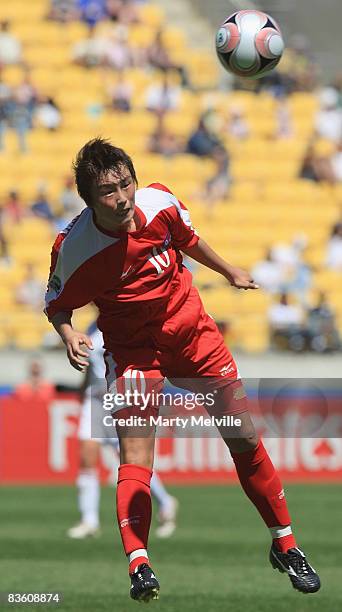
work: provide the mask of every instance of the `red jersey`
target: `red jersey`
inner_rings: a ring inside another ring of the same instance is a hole
[[[112,332],[117,328],[118,318],[136,316],[138,306],[151,301],[156,305],[160,302],[162,308],[169,312],[184,303],[189,293],[192,282],[192,275],[183,264],[180,249],[188,248],[196,244],[199,238],[191,223],[189,213],[184,205],[163,185],[155,183],[136,191],[136,210],[140,223],[139,229],[131,233],[123,232],[114,234],[97,227],[92,209],[87,207],[58,236],[52,248],[50,274],[46,299],[46,313],[49,319],[59,312],[66,311],[70,312],[91,302],[95,303],[100,313],[98,324],[102,332]]]

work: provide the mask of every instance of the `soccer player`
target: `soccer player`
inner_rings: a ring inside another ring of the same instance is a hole
[[[293,586],[301,592],[316,592],[320,587],[319,578],[296,543],[282,485],[261,439],[257,437],[248,409],[247,399],[234,359],[226,347],[214,321],[205,311],[189,272],[182,263],[182,253],[222,275],[234,288],[256,290],[257,286],[247,272],[226,262],[201,239],[193,228],[186,207],[163,185],[155,183],[138,190],[134,165],[127,153],[99,137],[85,144],[76,157],[74,167],[77,189],[87,206],[57,238],[54,244],[46,302],[46,313],[65,344],[70,364],[80,371],[88,367],[87,350],[93,348],[88,336],[72,328],[71,318],[73,310],[94,301],[99,310],[98,326],[104,337],[107,386],[116,398],[118,390],[139,384],[149,389],[161,389],[165,376],[172,381],[181,378],[184,389],[215,392],[215,415],[238,415],[242,426],[235,432],[220,427],[220,432],[231,453],[242,486],[271,533],[270,561],[274,567],[288,574]],[[120,442],[120,462],[117,491],[117,516],[124,549],[128,559],[132,599],[147,601],[158,598],[159,584],[150,566],[148,551],[148,539],[151,517],[150,481],[152,473],[155,430],[152,424],[140,427],[130,436],[129,427],[118,423],[117,431]],[[128,416],[137,407],[117,406],[113,416]],[[149,406],[143,416],[156,414],[156,406]]]
[[[87,537],[96,536],[99,532],[99,519],[100,485],[97,470],[97,463],[100,445],[110,444],[113,448],[118,453],[119,443],[117,438],[110,437],[110,433],[103,423],[103,413],[102,399],[104,392],[103,384],[105,373],[103,354],[103,337],[95,322],[88,327],[87,334],[92,343],[93,349],[89,357],[89,365],[81,388],[82,400],[81,412],[78,433],[80,444],[80,469],[76,483],[78,491],[78,504],[81,516],[80,522],[69,529],[66,534],[73,539],[83,539]],[[169,538],[175,530],[178,501],[167,492],[158,474],[154,471],[151,480],[151,493],[158,505],[158,520],[159,524],[155,532],[158,538]],[[100,425],[100,432],[95,432],[97,436],[92,437],[92,410],[95,418],[96,426]],[[96,420],[97,415],[101,417]],[[102,437],[98,437],[102,433]]]

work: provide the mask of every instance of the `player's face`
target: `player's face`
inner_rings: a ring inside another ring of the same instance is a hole
[[[111,170],[98,181],[93,190],[93,208],[98,222],[105,227],[112,228],[128,225],[133,220],[135,205],[135,192],[136,186],[134,181],[128,168],[123,166],[116,170]]]

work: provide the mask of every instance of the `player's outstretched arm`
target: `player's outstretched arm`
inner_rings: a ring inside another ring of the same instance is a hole
[[[67,350],[67,355],[70,363],[76,370],[83,371],[90,363],[87,361],[88,353],[80,347],[84,345],[90,349],[93,348],[91,340],[86,334],[74,330],[71,323],[71,317],[70,313],[65,312],[56,313],[51,319],[53,325],[65,345]]]
[[[258,289],[259,287],[253,280],[248,272],[240,268],[230,265],[215,252],[204,240],[200,238],[195,246],[188,248],[182,249],[185,254],[205,266],[219,273],[227,279],[233,287],[244,289]]]

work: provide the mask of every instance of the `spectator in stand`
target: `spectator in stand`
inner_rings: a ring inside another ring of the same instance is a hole
[[[25,154],[28,150],[27,141],[27,134],[32,126],[32,112],[30,103],[27,103],[26,99],[26,95],[23,95],[23,91],[19,89],[15,89],[8,105],[8,126],[14,130],[17,134],[19,151]]]
[[[18,138],[19,150],[26,153],[27,149],[26,135],[32,124],[32,112],[33,104],[32,100],[27,94],[27,89],[21,85],[13,89],[9,87],[0,80],[0,151],[4,149],[4,137],[7,130],[12,129],[16,132]]]
[[[32,118],[33,113],[38,97],[38,93],[37,89],[32,82],[31,79],[30,71],[26,70],[22,81],[16,88],[17,93],[21,100],[27,107],[30,113]]]
[[[222,146],[220,141],[214,132],[211,130],[209,121],[207,121],[208,117],[208,113],[204,113],[200,118],[197,128],[192,132],[188,140],[186,150],[189,153],[201,157],[213,157],[214,153],[218,146]]]
[[[330,165],[331,173],[332,177],[330,182],[342,182],[342,140],[337,145],[335,152],[332,155],[330,159]]]
[[[54,396],[55,388],[53,384],[43,378],[43,370],[41,360],[35,359],[29,363],[27,380],[20,384],[19,383],[15,389],[15,396],[22,401],[30,401],[28,400],[37,401],[41,400],[44,401],[49,401]]]
[[[106,63],[108,41],[106,37],[102,35],[97,37],[95,28],[89,28],[87,38],[79,41],[75,44],[72,50],[72,60],[77,64],[86,68],[90,68],[103,65]]]
[[[0,68],[3,66],[21,63],[22,59],[22,50],[20,41],[10,32],[10,21],[2,21],[0,24]]]
[[[159,115],[162,115],[167,112],[179,109],[180,99],[180,88],[174,85],[170,84],[167,74],[165,74],[162,83],[154,83],[149,86],[146,92],[146,109]]]
[[[22,282],[17,286],[15,294],[17,304],[28,306],[38,312],[39,312],[43,309],[45,290],[46,289],[45,284],[41,279],[37,277],[34,267],[30,262],[26,266],[25,276]]]
[[[11,96],[11,89],[9,85],[5,82],[4,82],[2,74],[0,68],[0,101],[3,100],[8,100]]]
[[[275,135],[274,135],[276,139],[288,139],[294,136],[294,130],[291,113],[287,97],[283,96],[276,100],[276,107],[275,111],[276,127]]]
[[[45,186],[40,186],[37,193],[36,197],[33,202],[30,209],[33,216],[43,219],[53,224],[56,220],[49,203],[45,188]]]
[[[325,294],[321,292],[318,297],[317,304],[312,308],[308,310],[307,317],[307,333],[311,349],[318,352],[325,352],[338,350],[341,346],[339,335],[337,328],[334,314],[328,302]]]
[[[157,69],[167,73],[171,71],[175,71],[178,72],[181,78],[181,83],[182,87],[188,87],[190,86],[188,74],[186,68],[182,65],[175,64],[172,60],[168,51],[163,41],[163,31],[161,28],[156,34],[155,39],[147,49],[146,54],[146,59],[148,64]]]
[[[122,8],[123,5],[122,0],[106,0],[106,9],[108,17],[113,21],[116,22],[121,23],[120,16]]]
[[[226,131],[231,138],[238,140],[244,140],[248,138],[250,134],[250,129],[248,123],[245,118],[243,108],[237,105],[235,105],[230,108],[229,115],[226,127]]]
[[[300,302],[305,304],[307,301],[307,293],[311,286],[312,277],[311,270],[307,264],[302,259],[304,250],[307,244],[306,237],[302,236],[297,236],[291,244],[277,244],[266,250],[265,259],[257,263],[253,270],[253,277],[257,283],[266,291],[272,294],[281,292],[290,293],[296,296]]]
[[[342,272],[342,221],[335,224],[332,230],[330,239],[327,246],[326,264],[329,268],[337,270]]]
[[[291,38],[288,46],[285,52],[285,58],[283,58],[286,62],[286,72],[289,78],[294,80],[294,91],[313,91],[317,84],[318,70],[318,64],[310,48],[310,41],[304,34],[296,33]]]
[[[274,260],[272,250],[273,249],[269,248],[266,251],[264,259],[255,265],[252,271],[252,277],[259,286],[265,291],[271,294],[279,293],[284,282],[284,271],[282,265],[278,262]]]
[[[75,188],[75,184],[74,179],[72,175],[68,175],[65,179],[64,183],[64,187],[60,195],[59,200],[63,208],[62,216],[65,223],[68,223],[82,211],[84,207],[84,203],[78,194]]]
[[[61,121],[61,113],[59,108],[55,102],[53,98],[45,96],[41,96],[37,104],[35,111],[35,118],[37,125],[51,131],[56,131],[60,127]]]
[[[135,2],[133,2],[130,0],[106,0],[106,9],[108,17],[113,21],[125,25],[129,25],[140,22],[139,13]]]
[[[308,145],[302,164],[299,175],[300,178],[316,182],[326,181],[327,182],[333,183],[335,179],[330,159],[327,156],[317,153],[315,149],[314,145],[311,141]]]
[[[321,90],[319,97],[320,103],[320,109],[316,116],[315,125],[317,135],[321,137],[337,143],[342,140],[342,110],[339,106],[339,96],[336,90],[330,86]]]
[[[269,91],[275,98],[290,94],[297,91],[313,91],[317,85],[318,65],[309,48],[308,38],[301,34],[295,34],[289,42],[283,55],[281,63],[277,67],[262,78],[257,80],[255,85],[256,92]],[[239,83],[243,85],[240,78]]]
[[[7,218],[11,223],[16,224],[20,223],[25,216],[26,212],[18,192],[15,190],[11,190],[8,195],[4,208],[5,214]]]
[[[108,96],[110,100],[109,108],[118,112],[130,112],[132,108],[133,85],[130,81],[126,79],[124,71],[120,70],[118,73],[117,78],[115,84],[110,85],[107,89]]]
[[[337,94],[338,98],[338,107],[341,108],[342,106],[342,72],[338,72],[335,76],[335,77],[331,86],[334,88]]]
[[[90,27],[95,27],[97,23],[106,17],[106,4],[105,0],[77,0],[76,6],[79,13],[81,19]]]
[[[304,314],[300,306],[289,303],[288,295],[284,292],[280,297],[278,303],[274,303],[270,308],[268,312],[268,319],[270,327],[271,343],[275,348],[287,348],[298,351],[303,349],[305,345],[303,334],[303,328]]]
[[[106,49],[104,59],[104,63],[110,67],[118,71],[124,70],[134,65],[134,61],[133,52],[128,43],[128,33],[126,28],[122,27],[118,27],[112,31],[111,35],[107,39]]]
[[[148,141],[147,150],[151,153],[159,154],[165,157],[170,158],[184,151],[184,144],[173,134],[165,127],[164,115],[159,115],[157,118],[156,130],[153,132]]]
[[[270,93],[275,98],[290,94],[296,91],[296,83],[294,77],[287,71],[281,71],[276,68],[258,80],[253,85],[251,82],[251,86],[257,94],[264,91]],[[236,85],[236,89],[244,89],[244,79],[240,77],[235,77]]]
[[[7,239],[5,235],[4,228],[4,219],[5,213],[4,208],[1,204],[0,207],[0,263],[5,263],[7,266],[10,262],[9,252]]]
[[[7,84],[3,82],[2,77],[0,72],[0,153],[4,148],[4,136],[9,126],[10,109],[12,93],[11,88]]]
[[[216,165],[215,174],[207,181],[204,197],[208,206],[215,204],[217,201],[224,200],[228,197],[230,184],[231,184],[231,177],[229,171],[229,166],[230,162],[228,153],[223,146],[219,145],[213,150],[212,157]]]
[[[74,20],[78,19],[80,15],[76,7],[76,0],[50,0],[50,9],[47,18],[63,23],[67,23]]]

